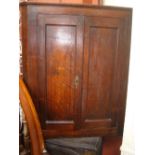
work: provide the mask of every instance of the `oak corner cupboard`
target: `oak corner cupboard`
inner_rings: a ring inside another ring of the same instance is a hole
[[[98,136],[121,134],[123,130],[125,110],[129,60],[130,46],[131,25],[132,9],[128,8],[101,6],[57,4],[30,2],[24,2],[20,3],[21,9],[22,31],[22,46],[23,78],[31,94],[38,113],[42,128],[45,137],[76,136]]]

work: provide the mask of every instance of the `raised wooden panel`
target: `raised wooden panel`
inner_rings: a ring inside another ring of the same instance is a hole
[[[121,30],[121,19],[96,17],[85,17],[85,39],[84,70],[84,80],[83,84],[84,88],[83,92],[83,96],[82,115],[84,126],[90,126],[95,127],[96,124],[100,124],[100,126],[108,127],[116,124],[115,118],[117,114],[115,110],[113,113],[113,103],[117,101],[111,99],[114,98],[113,92],[114,88],[113,84],[116,74],[115,76],[116,59],[118,51],[119,37]]]
[[[76,50],[75,48],[76,44],[76,28],[72,26],[47,25],[46,30],[46,56],[47,78],[47,120],[73,120],[74,118],[73,113],[74,115],[74,96],[73,92],[74,90],[73,85],[75,65],[74,67],[75,54]]]
[[[40,42],[39,46],[40,54],[44,55],[40,61],[40,73],[44,77],[43,81],[45,89],[44,99],[44,122],[48,128],[54,128],[54,126],[59,126],[64,124],[66,127],[68,124],[68,128],[71,129],[75,128],[77,123],[75,123],[78,119],[78,109],[80,103],[79,101],[80,95],[79,90],[81,87],[80,81],[78,84],[78,88],[75,87],[74,83],[76,76],[81,77],[82,67],[82,58],[81,60],[82,52],[82,40],[78,38],[82,38],[83,26],[83,17],[78,16],[52,15],[46,15],[40,14],[38,17],[38,42]],[[44,70],[42,70],[42,66],[44,66]]]
[[[114,59],[116,49],[117,41],[117,29],[112,28],[96,27],[91,27],[89,32],[91,40],[90,41],[89,55],[88,78],[88,84],[87,89],[88,87],[87,97],[87,101],[85,106],[86,112],[86,119],[93,119],[108,118],[109,116],[109,106],[111,91],[112,84]]]

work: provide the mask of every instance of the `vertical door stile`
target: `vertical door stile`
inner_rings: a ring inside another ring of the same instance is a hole
[[[84,27],[84,16],[80,15],[82,16],[79,16],[79,20],[77,26],[77,35],[76,40],[77,38],[77,43],[76,58],[75,62],[76,66],[76,73],[74,79],[74,87],[76,95],[74,96],[76,96],[75,107],[76,115],[75,113],[76,117],[76,121],[75,130],[77,130],[81,128],[81,116],[82,110],[81,112],[82,108],[82,89],[83,73],[83,56],[84,52],[83,49]]]

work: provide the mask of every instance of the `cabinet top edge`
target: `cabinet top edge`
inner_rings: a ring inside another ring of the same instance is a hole
[[[58,6],[69,7],[73,7],[80,8],[78,7],[83,8],[90,8],[105,9],[110,9],[123,10],[127,10],[132,12],[132,8],[130,7],[123,7],[115,6],[101,5],[83,4],[73,4],[59,3],[43,2],[34,2],[26,1],[28,2],[24,1],[26,2],[20,2],[19,5],[22,6],[32,5],[36,5],[40,6],[38,5],[51,6]]]

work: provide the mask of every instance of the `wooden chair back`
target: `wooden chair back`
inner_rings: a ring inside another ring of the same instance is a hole
[[[45,149],[44,145],[44,141],[42,133],[40,124],[36,110],[33,103],[32,99],[26,86],[22,78],[20,76],[19,81],[19,95],[20,103],[22,107],[24,113],[28,126],[29,132],[30,134],[32,155],[42,155]]]

